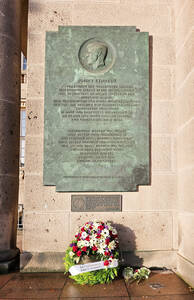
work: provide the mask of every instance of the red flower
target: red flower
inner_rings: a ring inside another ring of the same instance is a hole
[[[77,246],[73,246],[72,248],[73,252],[77,252],[78,248]]]
[[[98,227],[99,230],[103,230],[104,228],[105,227],[101,225],[99,226]]]
[[[94,228],[91,226],[88,228],[91,230]]]
[[[81,251],[77,251],[76,255],[77,253],[77,256],[81,256],[82,252]]]
[[[105,266],[108,266],[109,265],[109,261],[107,260],[105,260],[104,263]]]
[[[87,247],[85,246],[80,249],[84,252],[86,252],[87,251]]]
[[[109,251],[105,251],[104,255],[107,256],[111,255],[110,254],[110,252]]]
[[[110,239],[108,237],[105,241],[106,245],[108,245],[110,241]]]
[[[88,235],[85,239],[86,241],[90,241],[90,239]]]
[[[98,234],[96,236],[97,239],[101,238],[101,236],[102,235]]]
[[[95,246],[93,246],[92,249],[93,251],[97,251],[99,249]]]
[[[82,232],[85,231],[84,227],[82,227],[81,230]]]

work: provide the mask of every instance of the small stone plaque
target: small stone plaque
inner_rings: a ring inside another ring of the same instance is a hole
[[[122,203],[122,196],[120,195],[72,195],[71,198],[71,211],[76,212],[108,212],[121,211],[122,209],[121,205]]]

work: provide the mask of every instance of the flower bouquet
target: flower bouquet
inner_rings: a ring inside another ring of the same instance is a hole
[[[123,275],[126,282],[130,281],[129,282],[131,283],[135,281],[137,281],[137,285],[138,284],[143,280],[148,279],[151,272],[148,268],[144,267],[142,267],[133,271],[133,268],[129,267],[126,267],[123,271]]]
[[[66,271],[70,273],[70,278],[74,279],[77,283],[82,284],[88,284],[92,285],[100,283],[107,283],[113,280],[117,276],[118,270],[118,259],[119,255],[118,248],[119,245],[117,232],[115,228],[110,225],[112,224],[99,221],[93,221],[85,223],[79,230],[75,236],[75,238],[67,249],[66,254],[64,258],[65,262],[64,263]]]

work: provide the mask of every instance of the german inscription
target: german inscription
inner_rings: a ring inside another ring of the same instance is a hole
[[[46,39],[46,66],[45,89],[45,125],[44,148],[44,185],[55,185],[57,191],[136,191],[139,184],[149,184],[149,54],[149,38],[148,33],[136,32],[134,27],[78,27],[60,27],[58,32],[48,32]]]
[[[88,212],[93,211],[100,212],[107,211],[105,212],[114,211],[121,211],[121,195],[72,195],[71,198],[71,211],[76,212],[84,212],[84,211]]]

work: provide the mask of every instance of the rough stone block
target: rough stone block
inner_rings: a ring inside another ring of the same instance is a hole
[[[27,75],[28,77],[27,90],[27,97],[28,99],[33,98],[37,98],[44,97],[44,69],[43,65],[39,64],[37,65],[31,65],[28,67],[28,71]]]
[[[153,137],[152,146],[152,167],[154,171],[171,171],[172,169],[172,159],[171,146],[172,142],[170,137],[161,136],[157,137],[155,137],[157,136]]]
[[[188,261],[187,260],[187,259],[179,255],[177,257],[177,274],[181,276],[190,286],[194,287],[194,265]]]
[[[26,211],[24,222],[25,222],[24,241],[24,250],[32,252],[42,252],[55,251],[61,252],[65,250],[69,243],[69,213],[59,212],[61,213],[46,213],[48,214],[42,213],[27,213]]]
[[[134,4],[141,6],[144,5],[148,5],[165,4],[169,6],[170,7],[174,7],[174,5],[173,0],[138,0],[138,2],[134,0],[120,0],[121,4],[135,5]],[[113,1],[115,0],[111,0]]]
[[[43,163],[43,139],[39,137],[32,137],[28,136],[26,139],[26,144],[25,157],[26,157],[25,161],[25,165],[26,173],[42,173]]]
[[[91,1],[87,2],[80,1],[76,1],[76,3],[74,3],[74,7],[72,15],[72,22],[74,25],[78,25],[82,26],[87,25],[110,25],[114,24],[115,26],[118,25],[124,25],[121,21],[119,17],[119,13],[117,14],[118,18],[115,18],[115,11],[120,12],[120,6],[117,2],[113,3],[97,3],[96,1],[92,2]],[[127,25],[132,25],[130,24],[124,24]]]
[[[50,186],[46,187],[45,185],[43,192],[44,205],[44,209],[48,211],[70,211],[71,209],[71,202],[70,195],[67,193],[62,193],[56,192],[56,188],[55,186],[51,187]]]
[[[194,27],[194,4],[193,0],[189,0],[188,2],[187,0],[179,16],[176,20],[176,51],[179,51],[183,44],[186,40],[188,34],[190,33],[193,25]]]
[[[163,101],[159,102],[154,101],[152,105],[152,133],[155,134],[171,134],[174,132],[175,128],[175,107],[174,103],[173,103],[169,101]]]
[[[176,207],[175,203],[177,198],[176,193],[177,195],[176,186],[176,175],[156,174],[152,174],[151,186],[147,186],[145,187],[140,185],[138,193],[124,193],[123,198],[123,211],[154,210],[163,210],[172,209]]]
[[[177,144],[178,158],[178,166],[180,169],[192,166],[194,165],[194,134],[193,136],[194,128],[194,120],[192,120],[187,124],[186,124],[184,128],[182,128],[180,132],[178,134]]]
[[[175,211],[173,213],[173,249],[177,251],[179,246],[178,243],[178,213],[179,212]],[[177,201],[175,204],[175,210],[177,207]]]
[[[26,254],[26,258],[24,257],[26,253],[24,253],[21,257],[22,261],[23,259],[24,265],[19,266],[21,268],[20,272],[24,273],[33,272],[63,272],[64,274],[65,269],[63,263],[64,251],[62,252],[58,252],[54,251],[56,252],[35,252],[31,253],[31,258],[29,259]],[[53,278],[51,281],[51,288],[53,288]],[[57,273],[55,276],[55,280],[57,278],[56,277]],[[47,281],[47,287],[48,285],[48,279]],[[59,281],[59,286],[60,284],[60,279]],[[27,262],[26,260],[27,257]],[[37,279],[37,274],[36,277]],[[64,280],[63,283],[64,285]]]
[[[138,251],[137,250],[136,255],[143,258],[143,265],[147,266],[148,268],[152,267],[165,268],[171,269],[176,267],[176,262],[177,264],[176,257],[176,252],[174,251],[146,251],[144,252]],[[135,298],[134,300],[136,300]],[[139,300],[138,298],[137,300]]]
[[[178,175],[178,193],[179,199],[178,204],[180,211],[194,212],[194,195],[193,191],[194,173],[194,167],[187,169],[179,170]]]
[[[44,63],[45,57],[45,32],[41,34],[36,34],[30,33],[28,37],[28,65],[33,64],[40,64]]]
[[[142,31],[149,31],[150,34],[156,33],[158,34],[170,32],[171,28],[170,19],[170,13],[166,6],[162,4],[161,5],[155,4],[149,5],[144,3],[143,6],[137,2],[132,2],[125,4],[116,4],[112,2],[111,4],[106,3],[104,4],[89,1],[91,2],[86,3],[82,1],[78,1],[74,4],[73,17],[73,24],[78,25],[125,25],[132,26],[137,24],[139,29]],[[115,18],[115,11],[117,11],[117,18]]]
[[[30,33],[38,33],[48,31],[55,31],[57,30],[59,25],[71,25],[72,21],[71,15],[72,11],[72,1],[55,1],[55,4],[51,1],[43,1],[45,2],[37,1],[30,1],[29,8],[29,23]]]
[[[194,31],[192,31],[189,37],[179,53],[178,52],[176,71],[176,81],[177,89],[178,89],[182,86],[183,82],[192,70],[193,66],[194,54]]]
[[[32,100],[28,100],[27,104],[26,117],[26,123],[28,135],[38,135],[42,136],[44,128],[43,130],[44,119],[43,121],[44,115],[44,105],[42,97],[41,99]]]
[[[26,174],[25,177],[25,210],[26,212],[31,211],[38,211],[44,206],[43,197],[43,187],[42,176],[34,175],[35,176]]]
[[[170,34],[172,35],[166,35],[154,36],[153,39],[153,65],[171,65],[175,64],[175,39],[174,35]]]
[[[193,117],[194,113],[194,103],[193,99],[194,89],[194,72],[192,72],[185,82],[184,84],[177,95],[177,124],[179,127],[184,125],[184,123],[185,123]]]
[[[187,259],[191,262],[193,262],[194,260],[194,225],[193,227],[194,221],[194,213],[193,213],[181,212],[183,213],[179,213],[178,219],[179,235],[179,254]]]
[[[123,250],[128,250],[132,251],[136,249],[136,250],[140,251],[151,250],[167,250],[172,249],[172,216],[170,212],[134,212],[112,213],[108,213],[102,212],[100,215],[100,220],[106,221],[108,220],[112,222],[118,230],[120,243],[120,248]],[[84,215],[80,213],[71,214],[70,231],[73,240],[73,238],[77,230],[77,227],[82,225],[89,220],[99,220],[99,213],[85,213]],[[152,237],[157,236],[157,239]]]
[[[174,2],[174,8],[176,17],[178,17],[178,16],[181,12],[181,11],[183,8],[187,0],[184,1],[180,0],[176,0],[172,2]]]
[[[26,175],[25,178],[25,200],[26,198],[25,205],[25,209],[26,211],[47,212],[66,211],[70,211],[71,208],[70,197],[67,193],[56,193],[56,188],[52,186],[48,186],[48,187],[43,186],[42,177],[43,176],[34,176]]]
[[[153,71],[152,78],[153,82],[152,83],[152,97],[153,101],[156,100],[168,100],[173,99],[174,95],[174,84],[173,86],[174,80],[174,69],[173,69],[169,67],[157,66],[158,67],[153,67],[152,73]]]

